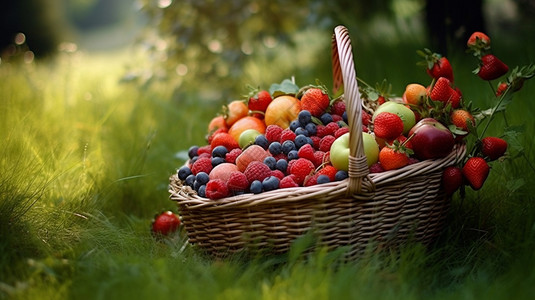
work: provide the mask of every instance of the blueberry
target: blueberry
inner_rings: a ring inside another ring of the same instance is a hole
[[[282,145],[278,142],[272,142],[269,146],[268,148],[269,152],[273,155],[277,155],[281,153],[282,151]]]
[[[222,163],[226,162],[225,158],[221,157],[212,157],[211,160],[212,167],[214,167]]]
[[[307,143],[311,145],[313,147],[314,147],[314,143],[312,139],[313,138],[307,137]]]
[[[280,179],[275,176],[269,176],[263,180],[262,185],[264,191],[268,191],[277,189],[279,186]]]
[[[291,130],[295,132],[296,129],[301,126],[301,125],[299,121],[300,120],[295,120],[291,122],[289,127],[290,129]]]
[[[282,152],[286,155],[288,155],[289,152],[293,150],[297,150],[296,147],[296,146],[293,141],[290,140],[286,140],[282,145]]]
[[[308,143],[308,138],[304,135],[297,135],[294,141],[294,142],[296,149],[298,149],[302,147],[304,145]]]
[[[192,174],[188,176],[187,177],[185,181],[186,185],[187,185],[193,188],[194,186],[194,184],[196,176]]]
[[[317,183],[320,184],[326,183],[330,182],[330,180],[328,176],[323,174],[321,175],[319,175],[317,179]]]
[[[206,185],[201,185],[198,190],[197,192],[198,196],[202,197],[206,197]]]
[[[279,159],[276,163],[276,169],[282,171],[280,172],[286,173],[288,166],[288,161],[284,159]]]
[[[254,144],[257,145],[261,146],[263,149],[267,149],[269,144],[269,142],[265,136],[266,135],[258,135],[255,139],[255,140]]]
[[[198,192],[199,188],[205,184],[200,183],[199,181],[195,180],[194,183],[193,189]]]
[[[301,125],[304,126],[308,123],[311,122],[311,113],[307,110],[303,110],[299,112],[298,116],[298,120]]]
[[[309,135],[308,131],[304,128],[303,127],[299,127],[295,130],[295,134],[298,135],[302,135],[307,136]]]
[[[289,152],[287,156],[288,156],[288,160],[294,160],[299,158],[298,153],[298,151],[297,150],[293,150]]]
[[[263,162],[272,170],[275,170],[276,166],[276,159],[274,157],[270,156],[269,156],[265,158]]]
[[[200,157],[198,156],[194,156],[194,157],[190,159],[190,164],[192,164]]]
[[[348,175],[347,171],[342,170],[338,170],[340,171],[337,171],[335,175],[335,179],[336,181],[340,181],[345,179],[349,176]]]
[[[207,184],[209,180],[209,175],[205,172],[200,172],[195,176],[195,180],[201,183],[202,184]]]
[[[333,121],[332,115],[328,113],[325,113],[320,116],[320,119],[324,125],[326,125]]]
[[[212,157],[220,157],[224,158],[225,156],[228,152],[227,148],[225,146],[219,145],[221,146],[216,146],[212,151]]]
[[[346,124],[350,123],[348,121],[347,113],[345,110],[342,115],[343,120]]]
[[[255,180],[251,183],[250,187],[250,191],[255,194],[258,194],[262,192],[262,182],[258,181],[260,180]]]
[[[191,159],[196,156],[198,155],[198,151],[199,147],[194,145],[195,146],[191,146],[188,150],[188,155],[190,159]]]
[[[308,132],[308,136],[315,136],[317,133],[317,129],[316,124],[310,122],[305,126],[305,130]]]
[[[178,171],[178,178],[181,180],[185,180],[191,173],[192,175],[191,169],[187,166],[182,166]]]

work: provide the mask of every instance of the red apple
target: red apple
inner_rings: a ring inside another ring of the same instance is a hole
[[[429,159],[442,158],[448,155],[454,147],[455,140],[453,135],[449,129],[438,121],[432,118],[424,118],[414,125],[409,132],[409,135],[415,156],[422,160]]]

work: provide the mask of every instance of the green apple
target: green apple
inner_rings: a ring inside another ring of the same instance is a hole
[[[245,149],[248,146],[254,144],[255,140],[257,136],[261,135],[261,134],[258,130],[254,129],[246,129],[240,134],[238,143],[241,149]]]
[[[384,112],[388,112],[396,114],[400,117],[404,125],[403,134],[407,134],[411,128],[415,125],[416,121],[415,115],[413,111],[409,108],[403,104],[398,102],[392,101],[387,101],[378,107],[374,113],[372,118],[372,122],[379,113]]]
[[[330,151],[330,159],[332,164],[336,169],[348,171],[349,155],[349,133],[346,133],[336,139],[331,146]],[[369,167],[378,161],[379,153],[379,147],[375,139],[371,134],[362,132],[363,138],[364,152],[366,156],[368,165]]]

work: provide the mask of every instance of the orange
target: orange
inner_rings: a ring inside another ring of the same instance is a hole
[[[252,116],[246,116],[238,120],[229,128],[228,133],[237,141],[239,141],[239,138],[242,132],[248,129],[254,129],[258,131],[263,134],[265,133],[266,125],[264,121]]]
[[[223,128],[228,130],[224,117],[220,115],[215,117],[210,121],[210,122],[208,126],[208,131],[209,133],[214,132],[218,129]]]
[[[249,111],[248,107],[243,100],[235,100],[233,101],[232,101],[227,105],[223,107],[223,111],[225,120],[228,127],[231,127],[235,122],[248,115]]]
[[[420,84],[416,83],[412,83],[407,85],[402,97],[404,103],[414,105],[420,105],[424,102],[427,92],[427,91],[426,87]]]
[[[301,110],[301,105],[300,101],[296,98],[292,96],[287,95],[283,95],[276,98],[270,103],[266,110],[264,119],[267,126],[272,125],[277,125],[284,129],[288,128],[291,122],[298,119],[298,115]]]

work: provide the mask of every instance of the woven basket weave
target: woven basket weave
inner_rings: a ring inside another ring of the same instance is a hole
[[[343,86],[350,132],[350,150],[349,179],[308,187],[285,188],[258,194],[246,194],[215,200],[200,197],[189,187],[181,183],[176,174],[170,177],[170,197],[178,203],[181,216],[190,243],[214,256],[222,256],[243,251],[253,252],[266,250],[275,253],[285,253],[295,239],[312,230],[319,238],[319,245],[331,248],[347,245],[349,258],[358,257],[373,241],[374,245],[385,247],[396,246],[409,240],[428,244],[434,240],[443,228],[450,201],[441,188],[442,170],[447,166],[455,164],[465,155],[466,149],[463,144],[457,144],[449,155],[442,159],[426,160],[395,170],[370,175],[363,149],[361,116],[362,104],[357,83],[349,34],[345,27],[339,26],[334,29],[332,48],[333,77],[335,91]]]

